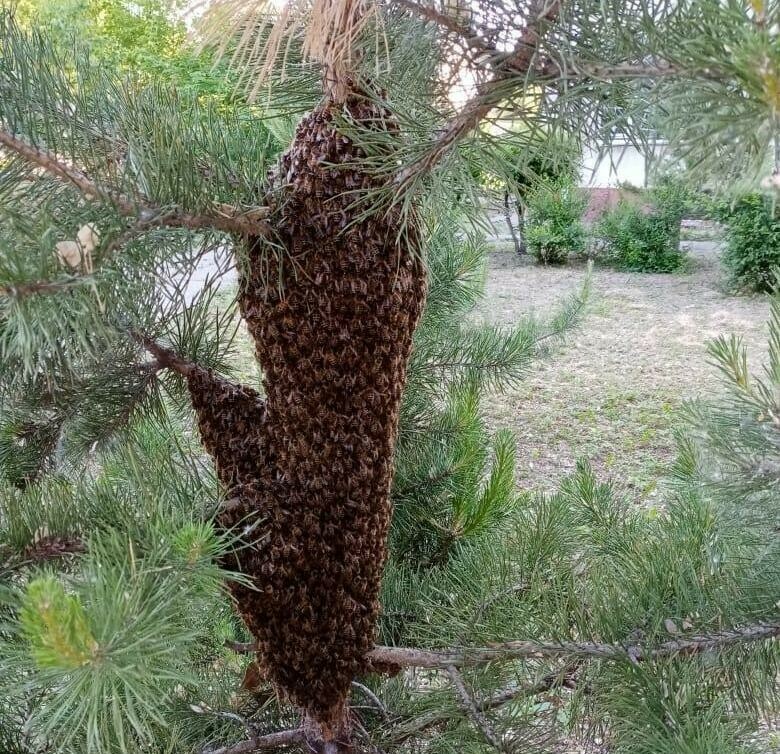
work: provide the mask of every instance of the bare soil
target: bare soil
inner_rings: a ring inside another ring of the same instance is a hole
[[[691,253],[687,271],[676,274],[643,274],[619,272],[598,266],[593,270],[591,299],[582,324],[553,356],[534,364],[527,378],[517,387],[487,398],[485,408],[491,427],[509,427],[517,436],[519,485],[525,489],[554,490],[562,479],[572,472],[578,459],[588,460],[601,478],[612,478],[646,504],[653,505],[659,480],[675,456],[674,428],[678,423],[676,414],[683,401],[721,390],[717,372],[708,362],[706,343],[715,337],[733,333],[743,338],[753,364],[759,366],[765,354],[769,305],[767,296],[737,297],[724,291],[715,241],[690,241],[683,244]],[[528,257],[516,257],[507,241],[497,240],[490,255],[486,296],[478,314],[481,320],[510,326],[529,310],[546,317],[583,283],[585,271],[584,263],[558,268],[538,266]]]

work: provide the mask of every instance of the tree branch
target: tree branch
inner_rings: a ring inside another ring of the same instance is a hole
[[[414,162],[401,170],[395,175],[394,182],[400,186],[409,185],[415,177],[425,172],[440,161],[446,153],[466,135],[472,131],[480,122],[505,96],[506,81],[520,73],[527,74],[541,41],[541,25],[556,19],[560,8],[560,0],[552,0],[544,7],[539,7],[541,3],[537,0],[532,5],[529,11],[530,20],[517,42],[513,52],[494,64],[494,73],[491,79],[477,88],[477,92],[441,134],[432,148]]]
[[[138,218],[139,222],[148,227],[156,226],[179,227],[194,229],[216,229],[224,232],[254,235],[266,235],[271,229],[265,221],[270,212],[269,207],[256,207],[240,210],[224,204],[216,204],[213,210],[203,213],[191,213],[176,209],[168,210],[158,207],[144,198],[133,198],[100,185],[80,169],[63,160],[48,150],[35,146],[4,130],[0,130],[0,145],[62,180],[76,187],[81,194],[88,198],[99,199],[110,202],[122,215]]]
[[[300,743],[306,739],[302,728],[296,728],[251,738],[230,746],[204,750],[202,754],[247,754],[251,752],[268,750]]]
[[[497,750],[503,753],[506,749],[503,742],[469,692],[461,675],[455,666],[450,666],[446,669],[464,711],[468,715],[475,727],[479,730],[486,742]]]
[[[457,36],[470,48],[476,52],[493,55],[498,54],[496,48],[492,45],[472,27],[461,22],[449,14],[440,11],[433,7],[422,4],[413,0],[394,0],[397,4],[424,19]]]
[[[389,716],[387,709],[380,699],[376,695],[372,690],[363,684],[356,681],[352,681],[351,685],[353,689],[356,689],[362,693],[373,705],[381,715],[383,719],[387,720]]]
[[[141,333],[133,331],[130,334],[133,339],[141,345],[154,357],[157,370],[166,368],[176,372],[185,377],[198,370],[202,370],[205,368],[194,362],[189,361],[183,358],[173,350],[159,343],[153,339]]]
[[[532,696],[550,691],[558,687],[564,687],[575,688],[575,677],[581,665],[581,661],[576,661],[567,667],[549,673],[533,683],[506,688],[477,703],[478,709],[483,712],[500,707],[520,697]]]
[[[592,657],[597,659],[643,661],[682,654],[688,655],[732,645],[762,641],[780,637],[780,620],[772,622],[760,623],[713,633],[672,640],[654,646],[645,646],[635,643],[612,644],[592,642],[557,642],[513,641],[482,647],[433,650],[405,647],[375,646],[367,655],[367,659],[379,666],[412,667],[446,670],[452,665],[457,668],[482,665],[490,662],[543,657]],[[226,642],[225,646],[239,653],[251,653],[257,651],[257,645],[253,642]]]
[[[613,644],[590,642],[556,642],[512,641],[485,647],[432,650],[403,647],[389,647],[377,646],[367,655],[368,659],[381,665],[448,670],[451,666],[456,668],[482,665],[495,661],[507,661],[537,657],[589,657],[597,659],[638,662],[678,655],[689,655],[732,645],[768,640],[780,636],[780,621],[747,626],[742,628],[672,640],[655,646],[644,646],[640,644]]]
[[[47,294],[57,293],[72,288],[82,285],[89,276],[74,276],[68,279],[51,281],[40,280],[25,282],[4,284],[0,285],[0,295],[21,298],[28,295],[40,293]]]

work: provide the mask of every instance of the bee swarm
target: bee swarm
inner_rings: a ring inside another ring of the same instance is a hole
[[[326,728],[340,725],[351,680],[369,668],[364,657],[373,645],[390,510],[389,493],[398,416],[412,336],[425,300],[425,275],[417,244],[419,235],[413,219],[401,233],[400,211],[378,212],[358,219],[354,191],[381,187],[381,179],[360,171],[355,163],[364,155],[333,123],[344,111],[354,122],[372,129],[396,129],[389,111],[355,92],[342,104],[327,102],[304,118],[271,180],[270,193],[278,249],[262,237],[249,239],[248,260],[242,272],[240,303],[264,371],[265,403],[255,391],[229,383],[205,370],[196,370],[188,378],[204,444],[215,459],[220,477],[233,500],[220,523],[247,534],[252,546],[238,548],[230,565],[251,577],[255,590],[235,585],[233,594],[247,624],[258,640],[260,666],[275,686]]]

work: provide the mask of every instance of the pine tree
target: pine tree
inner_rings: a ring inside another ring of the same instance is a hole
[[[723,529],[709,501],[686,487],[658,520],[649,519],[583,468],[558,495],[537,501],[514,493],[511,441],[502,433],[489,439],[478,413],[480,389],[515,376],[577,313],[575,300],[547,327],[529,319],[510,334],[464,327],[481,255],[444,209],[453,191],[475,191],[467,166],[476,159],[508,172],[485,121],[528,111],[533,130],[568,131],[577,138],[634,126],[639,107],[674,96],[719,102],[756,60],[726,61],[714,37],[690,39],[690,22],[711,11],[753,42],[752,53],[771,51],[774,10],[701,3],[529,6],[519,15],[502,3],[454,13],[404,0],[398,7],[322,1],[301,16],[283,14],[272,27],[227,5],[215,21],[257,104],[230,111],[156,84],[140,87],[92,64],[86,50],[67,55],[42,32],[23,33],[5,16],[0,61],[2,259],[2,443],[7,588],[2,656],[10,749],[73,751],[244,751],[290,745],[326,752],[345,751],[351,738],[367,749],[542,749],[560,728],[604,724],[625,751],[737,751],[757,712],[771,707],[776,671],[778,579],[764,540]],[[215,311],[214,280],[192,299],[183,281],[208,248],[224,254],[226,236],[240,269],[238,304],[264,375],[262,388],[229,381],[235,310]],[[453,115],[439,64],[453,62],[476,77],[474,97]],[[245,698],[234,694],[241,648],[258,655],[244,673]],[[759,138],[738,145],[760,170],[767,145]],[[275,136],[304,111],[286,153]],[[764,111],[771,109],[770,90],[748,80]],[[273,87],[268,96],[250,63],[258,58]],[[692,148],[701,134],[679,133],[680,149]],[[774,70],[771,55],[758,73],[765,85]],[[395,519],[389,532],[393,455]],[[196,449],[198,439],[214,461],[214,471]],[[237,730],[246,741],[219,749]],[[196,412],[197,440],[190,431],[189,406]],[[531,701],[553,691],[556,704]]]

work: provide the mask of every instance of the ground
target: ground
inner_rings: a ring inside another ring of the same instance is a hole
[[[766,296],[738,297],[724,292],[716,241],[687,241],[691,261],[684,274],[629,274],[597,266],[592,273],[593,292],[583,323],[563,348],[539,363],[519,386],[488,398],[485,407],[491,426],[511,428],[517,436],[519,484],[524,488],[554,490],[580,459],[588,459],[602,478],[610,477],[629,488],[635,497],[651,506],[658,492],[658,483],[675,454],[674,429],[678,422],[676,414],[683,401],[720,390],[717,372],[708,363],[706,344],[712,338],[733,333],[743,338],[755,365],[759,366],[765,353],[769,303]],[[486,296],[478,314],[481,319],[509,326],[529,309],[543,316],[583,283],[585,264],[556,268],[537,266],[528,257],[518,258],[505,240],[494,240],[489,262]]]

